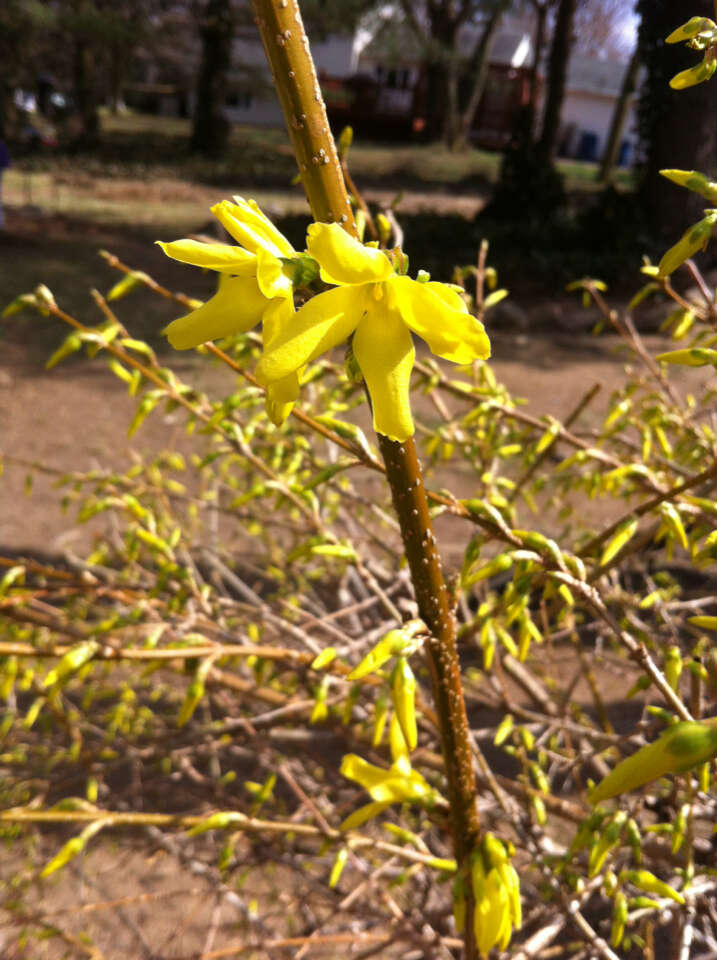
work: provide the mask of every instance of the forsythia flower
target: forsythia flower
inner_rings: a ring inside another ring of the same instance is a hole
[[[219,291],[199,308],[171,323],[165,332],[172,346],[178,349],[189,349],[208,341],[248,331],[262,320],[264,349],[268,347],[284,325],[290,323],[294,315],[293,285],[284,268],[284,261],[297,256],[292,246],[261,211],[255,201],[236,197],[234,202],[222,201],[210,209],[239,246],[222,243],[207,243],[186,239],[158,244],[168,256],[182,262],[220,273]],[[297,372],[293,370],[288,377],[274,380],[267,391],[267,410],[274,423],[281,423],[288,415],[299,388]]]
[[[448,286],[433,282],[422,283],[397,274],[385,251],[364,246],[336,224],[314,223],[308,227],[307,251],[319,263],[321,279],[335,287],[310,299],[288,324],[284,324],[266,345],[256,375],[266,387],[300,371],[307,363],[353,335],[353,351],[370,393],[376,431],[399,442],[414,434],[409,397],[409,380],[415,357],[411,330],[426,341],[433,354],[461,364],[490,356],[490,343],[481,323],[470,315],[460,295]]]
[[[394,803],[417,803],[430,807],[442,801],[440,794],[433,788],[418,771],[412,768],[408,754],[404,753],[394,757],[394,761],[388,770],[371,764],[355,754],[344,755],[340,771],[343,776],[358,783],[369,793],[373,802],[358,809],[342,823],[341,829],[346,830],[353,829],[377,815]]]
[[[510,941],[513,929],[519,929],[522,923],[522,914],[518,873],[510,862],[509,856],[503,843],[491,834],[486,834],[479,848],[473,855],[471,867],[471,877],[476,907],[473,919],[477,946],[483,956],[487,955],[493,946],[497,945],[500,950],[504,950]]]

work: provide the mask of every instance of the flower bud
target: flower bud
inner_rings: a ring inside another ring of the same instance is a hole
[[[623,939],[628,912],[627,897],[619,890],[615,898],[611,936],[611,945],[615,947],[619,946]]]
[[[416,682],[415,677],[405,657],[399,657],[391,676],[391,692],[394,709],[409,751],[415,750],[417,743],[417,728],[415,712],[415,702]]]
[[[637,888],[649,893],[657,894],[659,896],[668,898],[680,904],[685,904],[684,896],[662,881],[649,871],[641,869],[625,871],[624,877]]]
[[[501,951],[506,948],[511,938],[512,930],[520,927],[522,923],[519,877],[509,860],[509,852],[503,843],[491,834],[486,834],[483,839],[480,849],[475,851],[471,860],[471,880],[476,904],[473,919],[476,942],[483,957],[496,945]]]

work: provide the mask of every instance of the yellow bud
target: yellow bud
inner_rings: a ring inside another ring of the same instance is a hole
[[[457,933],[461,935],[465,926],[466,912],[466,901],[463,883],[461,878],[457,875],[453,887],[453,913]]]
[[[416,682],[415,677],[406,659],[399,656],[391,676],[391,690],[394,709],[409,751],[415,750],[417,743],[417,728],[415,712],[415,700]]]
[[[391,222],[385,214],[379,213],[375,218],[381,244],[385,245],[387,244],[392,232]]]
[[[348,850],[346,847],[342,847],[336,855],[329,879],[329,887],[332,889],[336,887],[340,879],[342,873],[347,861],[348,855]]]
[[[319,670],[330,664],[335,659],[337,652],[334,647],[328,647],[318,654],[312,662],[311,665],[311,669],[315,670]]]
[[[502,951],[508,946],[513,929],[521,927],[522,919],[519,878],[509,859],[509,852],[503,843],[491,834],[486,834],[483,839],[480,849],[474,852],[471,862],[471,879],[476,904],[473,919],[476,942],[480,951],[485,956],[495,945]]]
[[[606,896],[611,897],[615,895],[618,885],[618,879],[614,871],[608,870],[605,874],[603,880],[603,889]]]
[[[388,701],[385,695],[378,696],[374,710],[374,728],[372,742],[373,747],[378,747],[383,739],[383,735],[388,714]]]
[[[615,897],[615,902],[611,935],[611,943],[613,947],[619,946],[624,936],[625,928],[628,913],[627,898],[620,890]]]
[[[471,861],[471,879],[474,897],[477,903],[483,899],[484,894],[486,871],[484,860],[482,854],[477,850],[473,855]]]
[[[664,661],[664,669],[665,677],[668,683],[673,690],[677,691],[679,680],[683,667],[683,661],[681,652],[679,646],[673,645],[668,648],[665,654]]]
[[[653,893],[659,896],[666,897],[680,904],[684,904],[685,901],[683,896],[666,883],[660,880],[653,874],[649,871],[643,869],[637,870],[626,871],[625,876],[627,880],[639,889],[643,890],[648,893]]]

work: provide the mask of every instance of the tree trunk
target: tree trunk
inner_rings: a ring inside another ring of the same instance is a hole
[[[227,75],[231,62],[231,54],[234,29],[234,16],[230,0],[209,0],[199,17],[199,28],[202,44],[202,55],[197,82],[195,107],[190,149],[208,156],[219,156],[225,149],[228,139],[230,126],[224,114],[224,106],[227,90]]]
[[[113,38],[111,43],[110,58],[110,108],[114,117],[118,114],[120,102],[122,98],[123,59],[122,55],[123,51],[120,42],[117,38]]]
[[[560,119],[566,83],[568,63],[573,39],[573,23],[577,0],[560,0],[555,25],[549,61],[547,94],[541,134],[537,149],[546,161],[552,161],[555,155],[560,127]]]
[[[461,112],[455,138],[450,145],[452,149],[464,149],[468,144],[474,118],[485,89],[488,72],[490,55],[493,43],[504,13],[510,4],[512,0],[499,0],[497,7],[489,19],[481,35],[471,58],[472,87],[466,103]]]
[[[539,88],[539,68],[541,63],[546,42],[548,4],[548,0],[542,2],[533,3],[536,15],[536,25],[534,39],[534,57],[530,73],[529,83],[530,97],[529,106],[533,120],[537,111]]]
[[[445,65],[446,91],[444,105],[442,138],[446,146],[451,150],[455,149],[459,140],[460,120],[459,100],[460,66],[457,56],[455,55],[448,57]]]
[[[441,3],[430,7],[430,34],[422,39],[428,54],[427,72],[426,133],[429,140],[443,139],[444,142],[449,142],[458,126],[458,94],[459,72],[457,44],[457,36],[461,21],[450,3]]]
[[[641,58],[639,44],[636,44],[622,82],[620,93],[614,108],[606,145],[602,158],[599,176],[600,181],[607,185],[611,180],[613,170],[617,162],[621,138],[630,105],[631,98],[635,91],[641,63]]]
[[[639,40],[647,73],[640,100],[640,134],[645,163],[642,173],[640,193],[653,230],[660,240],[674,240],[690,224],[700,218],[706,202],[696,194],[678,187],[659,175],[662,168],[695,169],[711,174],[717,157],[717,132],[714,121],[717,110],[717,81],[709,81],[682,91],[671,90],[668,83],[676,73],[699,62],[701,54],[682,45],[666,45],[663,39],[691,16],[715,17],[713,0],[691,0],[687,6],[683,0],[639,0],[638,11],[641,15]]]
[[[75,145],[85,148],[93,148],[99,140],[99,120],[96,93],[93,82],[94,68],[94,53],[88,41],[83,36],[76,36],[74,42],[73,63],[74,96],[81,126]]]

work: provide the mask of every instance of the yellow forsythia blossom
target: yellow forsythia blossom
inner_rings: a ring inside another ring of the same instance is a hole
[[[423,283],[398,274],[387,252],[360,244],[337,224],[314,223],[308,227],[307,251],[320,265],[320,279],[334,287],[312,298],[296,314],[291,323],[285,324],[265,347],[256,375],[265,386],[281,381],[333,347],[353,337],[353,352],[371,396],[375,431],[397,441],[405,440],[414,433],[409,397],[409,380],[415,357],[411,331],[425,340],[433,353],[453,362],[467,363],[490,356],[490,344],[482,324],[470,314],[457,290],[436,282]]]
[[[190,349],[208,341],[248,331],[261,321],[263,325],[263,343],[266,350],[284,325],[290,323],[294,315],[293,288],[286,261],[295,257],[296,253],[290,243],[261,211],[255,201],[235,196],[234,202],[223,201],[211,208],[214,215],[240,246],[224,243],[208,243],[187,239],[158,244],[168,256],[178,261],[218,272],[220,276],[218,292],[199,308],[171,323],[164,332],[175,349]],[[267,394],[267,410],[273,422],[280,423],[287,417],[299,391],[298,372],[292,371],[290,375],[271,384]]]
[[[522,914],[519,879],[503,843],[491,834],[485,834],[479,849],[474,852],[471,864],[471,878],[475,900],[474,927],[477,946],[485,957],[494,946],[504,951],[510,941],[513,929],[519,929],[522,923]]]

